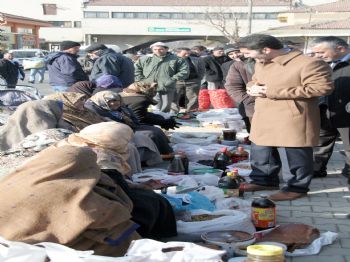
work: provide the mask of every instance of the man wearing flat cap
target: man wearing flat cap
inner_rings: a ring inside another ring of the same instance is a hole
[[[123,87],[127,87],[134,82],[134,67],[133,63],[131,59],[121,54],[116,52],[110,48],[103,44],[93,44],[84,50],[88,53],[88,54],[92,60],[95,60],[90,76],[90,80],[93,81],[104,75],[112,75],[118,77],[122,83]]]
[[[48,62],[49,82],[53,88],[55,92],[64,92],[72,85],[77,82],[82,81],[87,81],[88,79],[87,75],[84,72],[80,64],[77,60],[80,47],[80,43],[72,41],[63,41],[61,44],[61,52],[51,54],[48,58]]]
[[[135,81],[142,81],[157,84],[157,93],[159,101],[157,105],[160,111],[165,112],[169,112],[171,108],[171,105],[175,98],[176,90],[176,82],[187,78],[189,74],[189,67],[185,60],[176,56],[168,52],[168,48],[163,42],[156,42],[150,46],[154,55],[150,56],[144,56],[135,63]]]

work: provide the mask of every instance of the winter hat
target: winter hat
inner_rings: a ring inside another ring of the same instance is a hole
[[[224,50],[225,54],[226,55],[227,55],[232,52],[240,51],[239,47],[235,46],[227,46],[227,48],[226,46]]]
[[[99,87],[108,89],[109,88],[122,88],[123,86],[123,85],[119,78],[113,75],[103,75],[96,79],[96,86]]]
[[[93,44],[91,45],[84,50],[88,53],[90,53],[98,50],[102,50],[107,49],[107,48],[108,47],[103,44]]]
[[[61,51],[62,51],[75,47],[79,46],[80,48],[81,44],[80,43],[72,41],[63,41],[62,43],[61,41],[60,48],[61,46]]]
[[[151,46],[150,44],[150,48],[152,48],[156,46],[161,46],[167,48],[169,47],[167,46],[166,45],[166,44],[162,42],[157,42],[153,43]]]
[[[218,47],[220,46],[213,48],[212,51],[224,50],[224,48],[222,47]]]

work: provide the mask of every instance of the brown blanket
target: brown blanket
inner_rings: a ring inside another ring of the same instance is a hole
[[[0,181],[0,235],[10,240],[32,243],[47,241],[63,244],[76,249],[83,250],[93,249],[98,255],[118,256],[124,254],[131,241],[140,237],[135,232],[135,225],[131,220],[132,202],[120,187],[114,184],[112,180],[101,173],[96,163],[96,156],[91,149],[85,147],[81,148],[69,146],[58,147],[50,147],[37,154],[17,170]]]

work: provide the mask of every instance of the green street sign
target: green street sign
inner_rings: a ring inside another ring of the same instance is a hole
[[[181,27],[180,28],[174,27],[148,27],[148,32],[191,32],[191,28]]]

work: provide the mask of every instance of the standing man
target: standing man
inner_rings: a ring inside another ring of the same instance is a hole
[[[89,80],[87,76],[84,72],[80,64],[77,60],[80,47],[80,43],[72,41],[63,41],[61,44],[61,52],[50,54],[47,59],[48,63],[49,83],[53,88],[55,92],[64,92],[72,85],[77,82],[82,81],[87,81]]]
[[[322,97],[319,104],[321,119],[320,142],[318,146],[314,148],[314,177],[325,177],[327,174],[327,165],[332,153],[336,139],[340,136],[343,142],[345,157],[345,165],[341,173],[350,179],[350,146],[349,142],[350,112],[350,50],[348,44],[343,39],[332,36],[316,38],[311,44],[311,49],[317,58],[321,59],[329,64],[333,71],[332,77],[335,87],[334,92],[327,96]]]
[[[94,81],[103,75],[113,75],[119,78],[122,83],[123,88],[127,87],[134,82],[134,65],[131,59],[121,54],[114,51],[103,44],[94,44],[85,49],[85,50],[93,61],[95,59],[90,76],[90,80]]]
[[[222,64],[230,60],[229,58],[224,55],[224,51],[223,47],[215,47],[212,51],[211,55],[202,58],[205,66],[206,73],[205,71],[205,79],[207,83],[207,86],[208,90],[213,90],[221,88],[225,87],[224,86],[223,79],[223,73],[221,67]]]
[[[191,49],[183,47],[176,50],[176,55],[186,61],[189,67],[189,75],[186,80],[181,80],[177,81],[176,86],[176,95],[173,104],[172,109],[176,113],[178,113],[180,109],[179,104],[180,99],[183,94],[185,97],[186,112],[195,111],[198,109],[198,97],[201,81],[204,75],[205,71],[204,63],[200,58],[195,55],[191,55]]]
[[[8,69],[10,70],[9,73],[9,81],[7,81],[9,87],[14,87],[17,85],[18,79],[21,79],[23,81],[25,77],[25,74],[23,70],[18,62],[14,60],[14,56],[13,54],[9,52],[5,52],[4,55],[3,59],[6,60],[14,65],[14,68],[8,64],[9,68]],[[10,71],[14,70],[11,73]]]
[[[150,83],[157,83],[157,93],[159,101],[157,105],[160,111],[165,112],[169,112],[171,108],[171,105],[174,100],[176,92],[176,82],[187,78],[189,74],[189,68],[185,60],[174,55],[168,52],[168,48],[163,42],[156,42],[150,46],[154,55],[150,56],[145,56],[140,58],[135,64],[135,81],[142,81]]]
[[[16,65],[11,61],[13,58],[12,54],[8,53],[4,53],[4,58],[0,59],[0,75],[5,81],[6,86],[10,88],[15,88],[17,84],[19,71],[18,72],[19,67],[18,64]]]
[[[330,94],[334,88],[331,79],[331,70],[325,62],[304,55],[299,51],[288,48],[284,48],[281,42],[273,36],[260,34],[254,34],[243,38],[238,42],[243,54],[256,60],[255,72],[251,80],[248,84],[248,94],[255,97],[255,111],[253,116],[250,137],[252,142],[251,157],[252,172],[250,176],[252,180],[250,184],[245,185],[245,191],[271,190],[280,188],[278,175],[281,168],[281,161],[277,148],[284,148],[291,176],[285,178],[286,184],[280,191],[270,196],[273,201],[293,200],[307,195],[313,174],[313,151],[312,147],[318,144],[320,120],[318,104],[318,97]]]
[[[43,83],[46,67],[46,60],[44,55],[41,51],[37,51],[35,54],[35,58],[31,59],[36,64],[33,64],[33,68],[30,68],[30,74],[29,81],[27,82],[34,84],[35,82],[36,75],[38,72],[39,76],[39,83]]]

